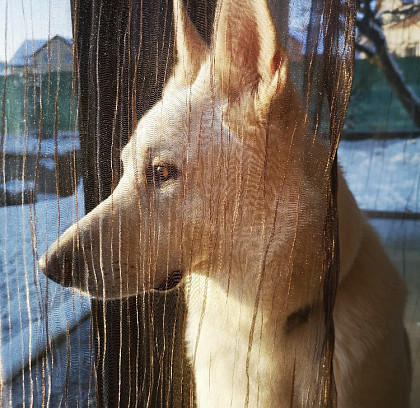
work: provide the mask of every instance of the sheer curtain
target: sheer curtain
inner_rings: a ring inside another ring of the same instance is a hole
[[[82,149],[85,156],[85,203],[88,211],[109,193],[117,183],[120,174],[119,153],[139,119],[159,98],[163,84],[170,75],[173,58],[173,34],[172,1],[151,2],[129,1],[114,3],[95,1],[88,3],[73,1],[73,21],[76,36],[80,98],[80,129]],[[338,252],[336,202],[336,152],[351,88],[354,23],[354,4],[338,1],[312,1],[304,4],[272,1],[271,6],[280,36],[290,49],[296,85],[300,88],[308,110],[315,137],[323,138],[330,143],[330,156],[324,157],[326,170],[331,176],[331,194],[328,200],[328,215],[325,227],[325,287],[324,298],[326,337],[319,341],[324,353],[322,386],[327,395],[334,390],[331,366],[334,337],[332,314],[338,269]],[[193,385],[189,365],[184,355],[183,331],[185,307],[181,289],[175,293],[146,295],[122,301],[104,302],[92,301],[96,358],[98,401],[100,405],[111,406],[136,404],[156,406],[189,405],[193,399]],[[210,41],[215,5],[214,1],[189,1],[188,6],[190,17],[205,40]]]

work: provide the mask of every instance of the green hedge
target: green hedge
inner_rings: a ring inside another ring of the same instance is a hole
[[[409,131],[417,129],[400,102],[390,88],[382,71],[378,68],[370,63],[366,60],[357,60],[355,64],[355,72],[352,93],[346,119],[346,132],[376,132]],[[420,98],[420,57],[407,57],[405,58],[397,58],[397,64],[407,83]]]
[[[31,134],[38,134],[42,123],[42,137],[51,137],[55,131],[64,132],[73,132],[76,126],[77,100],[76,88],[71,73],[60,73],[54,72],[49,74],[44,74],[35,78],[31,75],[28,76],[17,74],[0,77],[0,110],[7,134],[21,134],[27,131]],[[5,107],[1,105],[5,100]]]

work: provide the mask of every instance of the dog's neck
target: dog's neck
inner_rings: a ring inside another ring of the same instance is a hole
[[[251,291],[246,288],[235,288],[235,278],[231,282],[230,295],[225,287],[221,287],[220,283],[203,275],[194,274],[189,277],[187,299],[188,310],[186,335],[188,354],[194,368],[198,402],[198,406],[245,406],[245,399],[250,399],[250,406],[257,406],[255,399],[257,382],[253,380],[257,374],[264,383],[272,383],[277,369],[273,364],[272,357],[274,344],[272,340],[276,337],[268,332],[273,330],[272,319],[264,313],[261,307],[255,307],[249,296]],[[244,298],[248,298],[247,302],[237,296],[242,290]]]
[[[293,372],[294,368],[289,366],[292,359],[285,358],[288,352],[296,353],[295,348],[288,350],[288,343],[292,344],[294,335],[308,336],[305,325],[299,326],[307,321],[310,308],[294,305],[293,295],[280,299],[277,293],[287,293],[286,287],[293,282],[287,279],[287,274],[275,269],[275,262],[269,253],[264,266],[264,256],[253,256],[248,254],[245,258],[247,262],[241,263],[242,271],[226,268],[224,273],[196,273],[189,276],[186,283],[187,317],[187,326],[186,335],[188,354],[194,368],[199,407],[222,406],[244,407],[248,399],[248,406],[280,406],[288,391],[283,395],[279,395],[279,390],[291,390],[292,376],[284,376],[284,372]],[[290,311],[296,307],[303,312],[291,320],[287,318],[294,313]],[[313,353],[313,350],[303,349],[300,354]],[[289,293],[300,289],[290,286]],[[258,384],[264,384],[264,388],[258,389]],[[286,331],[297,331],[289,335]]]

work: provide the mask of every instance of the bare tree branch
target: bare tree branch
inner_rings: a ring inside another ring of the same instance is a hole
[[[388,14],[390,14],[394,16],[406,16],[416,15],[417,13],[420,9],[420,5],[418,4],[413,4],[411,5],[403,8],[391,10],[386,10],[381,13],[381,15]]]
[[[401,102],[406,111],[417,127],[420,127],[420,99],[406,82],[402,73],[399,69],[395,59],[389,51],[385,37],[380,24],[380,20],[376,18],[375,14],[370,6],[370,2],[364,2],[358,1],[358,8],[363,14],[363,18],[358,18],[356,24],[361,34],[370,40],[372,46],[364,44],[357,43],[356,48],[365,53],[369,61],[380,68],[384,74],[390,87]]]
[[[356,42],[355,45],[355,49],[360,52],[362,52],[367,55],[368,61],[370,58],[374,58],[376,55],[376,49],[368,44],[363,44]]]

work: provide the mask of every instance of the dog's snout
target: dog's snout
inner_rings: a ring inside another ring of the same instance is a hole
[[[55,282],[67,287],[72,286],[75,282],[79,266],[78,257],[73,251],[69,254],[66,252],[52,250],[48,250],[38,261],[39,267],[46,276]]]

